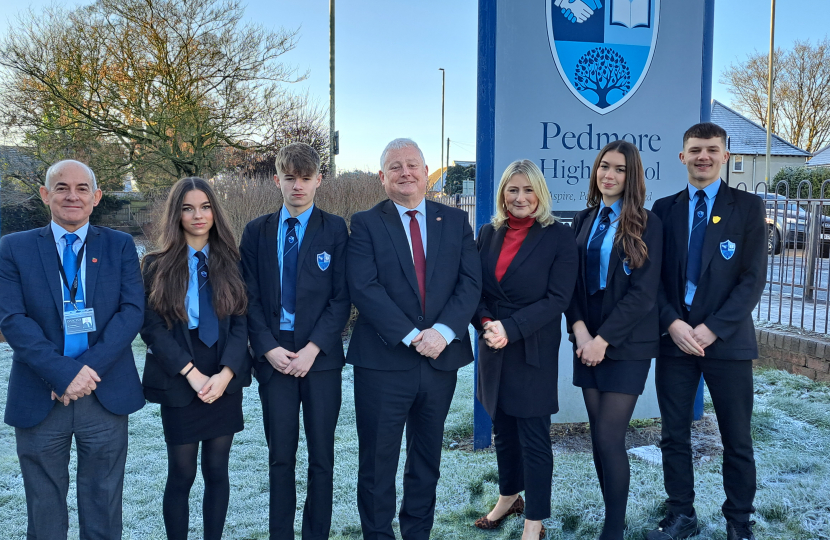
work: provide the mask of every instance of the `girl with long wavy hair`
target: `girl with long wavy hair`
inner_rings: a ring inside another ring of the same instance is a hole
[[[574,347],[574,385],[581,387],[589,419],[594,461],[606,509],[605,520],[600,540],[623,540],[630,477],[630,469],[625,446],[625,435],[639,395],[643,392],[651,363],[659,351],[658,309],[656,303],[661,267],[662,241],[662,224],[654,214],[644,208],[646,189],[643,166],[637,147],[627,141],[614,141],[603,147],[594,163],[588,194],[588,208],[575,215],[573,228],[579,253],[579,270],[576,288],[569,308],[566,314]]]
[[[201,468],[205,486],[203,505],[203,539],[221,539],[228,506],[230,489],[228,471],[229,456],[234,434],[243,429],[242,388],[251,382],[251,359],[247,350],[246,292],[239,268],[240,255],[226,217],[210,184],[201,178],[192,177],[179,180],[168,195],[156,245],[161,248],[145,256],[142,266],[146,302],[145,320],[140,334],[147,345],[143,383],[146,400],[161,404],[161,416],[168,456],[168,476],[163,499],[163,517],[168,539],[186,540],[188,531],[189,494],[196,475],[198,450],[202,447]]]

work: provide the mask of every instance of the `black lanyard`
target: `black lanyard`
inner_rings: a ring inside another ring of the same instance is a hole
[[[57,253],[59,271],[62,278],[63,283],[66,287],[69,293],[69,301],[73,307],[77,310],[75,299],[79,286],[79,273],[83,259],[86,241],[86,238],[77,255],[75,275],[72,285],[70,286],[65,272],[63,267],[63,263],[60,257]],[[69,246],[71,250],[73,246]]]

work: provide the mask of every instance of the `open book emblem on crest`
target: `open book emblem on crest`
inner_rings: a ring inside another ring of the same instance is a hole
[[[605,114],[619,107],[632,97],[644,79],[651,63],[658,34],[660,0],[546,0],[546,15],[550,47],[559,72],[571,92],[585,105],[599,114]]]

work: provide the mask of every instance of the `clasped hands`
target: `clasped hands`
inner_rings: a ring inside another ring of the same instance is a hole
[[[430,358],[435,359],[440,355],[447,346],[447,342],[443,335],[432,327],[421,331],[412,339],[411,344],[415,346],[417,352],[422,355]]]
[[[668,328],[669,334],[676,345],[686,354],[697,356],[705,356],[704,349],[713,343],[717,339],[717,335],[712,332],[706,325],[702,323],[693,328],[687,323],[677,318]]]
[[[51,393],[51,399],[60,401],[67,407],[70,402],[89,395],[97,388],[97,383],[102,380],[98,375],[95,370],[88,366],[84,365],[66,389],[63,395],[59,396],[53,391]]]
[[[573,331],[576,342],[576,355],[580,360],[582,364],[591,367],[596,366],[604,360],[606,351],[609,343],[599,335],[591,336],[591,335],[583,321],[577,321],[573,326]]]
[[[276,371],[286,375],[291,375],[295,377],[305,377],[312,367],[321,349],[311,341],[306,346],[296,352],[290,351],[282,347],[277,347],[269,351],[265,355],[266,359]]]
[[[230,381],[234,375],[233,371],[225,365],[220,372],[210,377],[202,373],[195,367],[191,368],[192,363],[188,363],[180,373],[185,374],[187,380],[192,389],[197,392],[199,399],[206,403],[212,403],[221,397]]]
[[[497,321],[487,321],[482,326],[484,330],[483,337],[487,346],[492,349],[495,350],[501,349],[507,345],[509,341],[506,335],[506,332],[501,321],[495,320]]]

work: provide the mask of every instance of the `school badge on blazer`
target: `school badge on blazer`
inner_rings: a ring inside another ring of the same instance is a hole
[[[317,264],[322,271],[326,271],[330,265],[331,255],[324,251],[316,256]]]
[[[731,259],[735,252],[736,248],[736,244],[728,239],[725,241],[720,243],[720,250],[723,257],[727,260]]]

